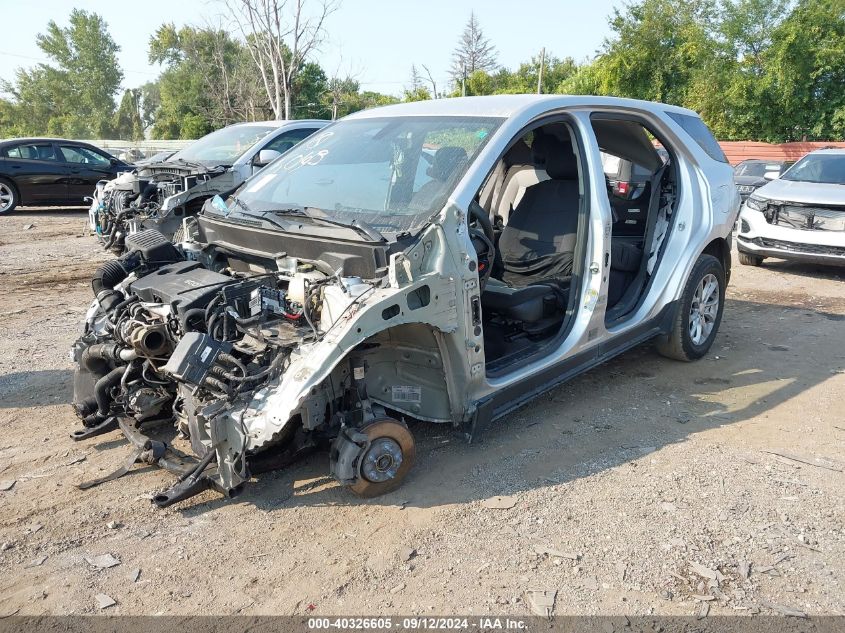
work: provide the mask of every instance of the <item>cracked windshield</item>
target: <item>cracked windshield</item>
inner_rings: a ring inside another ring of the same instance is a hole
[[[274,212],[293,208],[302,209],[303,213],[344,220],[357,219],[380,230],[395,231],[409,230],[424,223],[430,216],[441,208],[470,163],[500,123],[500,119],[461,117],[402,117],[387,119],[366,119],[341,122],[319,133],[275,162],[238,192],[236,200],[253,212]]]

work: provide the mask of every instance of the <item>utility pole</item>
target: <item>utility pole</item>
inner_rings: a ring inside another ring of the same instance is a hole
[[[538,77],[537,90],[537,94],[542,94],[542,82],[544,66],[545,56],[545,49],[544,46],[541,50],[539,70]]]

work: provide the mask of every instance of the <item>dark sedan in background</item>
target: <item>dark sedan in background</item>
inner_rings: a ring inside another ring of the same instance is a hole
[[[743,202],[758,188],[763,186],[772,179],[777,178],[794,162],[790,161],[770,161],[759,159],[748,159],[737,164],[734,171],[737,189]],[[766,174],[770,174],[770,178],[766,179]]]
[[[83,205],[85,197],[91,196],[99,180],[112,179],[122,172],[131,170],[132,166],[87,143],[58,139],[29,138],[0,141],[0,213],[12,211],[17,205]]]

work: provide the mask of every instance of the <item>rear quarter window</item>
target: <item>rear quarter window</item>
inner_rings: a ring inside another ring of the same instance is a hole
[[[685,130],[708,155],[715,160],[725,163],[729,162],[718,143],[709,129],[699,117],[673,112],[666,112],[668,116]]]

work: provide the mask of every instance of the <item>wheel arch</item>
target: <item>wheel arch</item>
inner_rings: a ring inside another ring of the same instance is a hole
[[[8,184],[12,187],[17,198],[17,206],[24,204],[20,188],[16,182],[12,177],[5,175],[0,175],[0,181]]]
[[[708,254],[713,256],[720,261],[725,272],[725,279],[726,287],[729,283],[731,274],[732,259],[731,254],[731,243],[730,238],[716,238],[707,245],[702,252],[702,254]]]
[[[449,355],[443,344],[441,331],[429,324],[416,322],[393,325],[373,334],[348,353],[347,357],[365,360],[366,366],[366,384],[370,398],[382,405],[416,419],[445,423],[452,422],[462,415],[457,391],[451,371]]]

